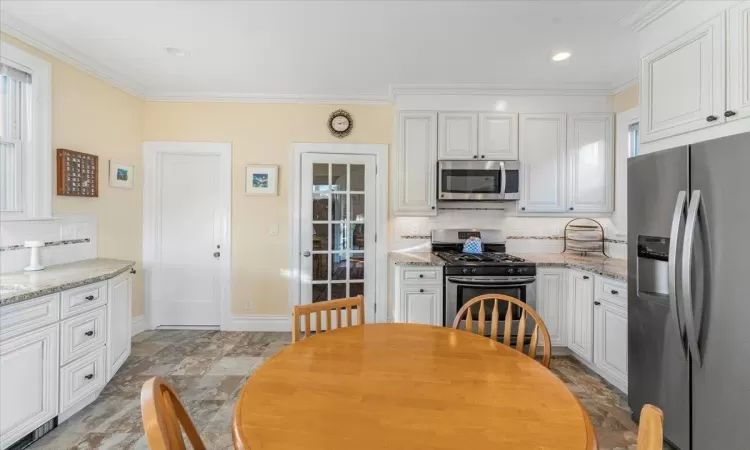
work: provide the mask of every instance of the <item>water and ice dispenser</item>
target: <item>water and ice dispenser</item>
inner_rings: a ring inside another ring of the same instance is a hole
[[[638,292],[645,294],[667,296],[669,295],[668,281],[668,260],[670,239],[666,237],[659,237],[638,235],[637,248]]]

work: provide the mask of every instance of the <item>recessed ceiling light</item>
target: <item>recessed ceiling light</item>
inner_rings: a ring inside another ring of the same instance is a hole
[[[179,57],[189,56],[190,54],[189,52],[181,50],[181,49],[174,47],[166,47],[165,50],[169,55]]]
[[[571,53],[567,52],[561,52],[552,56],[552,60],[556,62],[559,62],[568,59],[571,55]]]

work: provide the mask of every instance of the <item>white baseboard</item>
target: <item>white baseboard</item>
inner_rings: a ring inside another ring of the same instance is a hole
[[[223,331],[254,331],[277,332],[291,332],[292,321],[290,315],[256,315],[252,316],[235,316],[231,317],[227,326]]]
[[[142,315],[132,318],[132,324],[131,335],[134,336],[138,334],[147,330],[148,329],[146,320],[145,319],[145,315]]]

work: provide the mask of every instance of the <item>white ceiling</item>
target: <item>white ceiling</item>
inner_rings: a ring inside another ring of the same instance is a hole
[[[324,97],[367,100],[387,99],[392,85],[511,85],[611,89],[637,78],[638,48],[635,32],[617,23],[639,5],[634,0],[542,1],[209,1],[29,1],[3,0],[0,4],[3,30],[76,60],[90,70],[144,97]],[[562,50],[570,51],[573,57],[562,63],[551,63],[551,55]],[[166,46],[177,47],[191,53],[188,57],[167,56]]]

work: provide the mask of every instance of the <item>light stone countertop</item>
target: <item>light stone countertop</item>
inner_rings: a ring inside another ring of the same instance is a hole
[[[73,288],[109,279],[114,277],[132,268],[136,264],[132,261],[98,258],[57,265],[47,266],[44,270],[29,272],[16,272],[4,274],[0,274],[0,284],[2,288],[0,295],[0,306],[4,306]],[[12,286],[16,289],[6,289]]]
[[[609,258],[602,256],[583,256],[572,253],[511,253],[514,255],[532,262],[536,263],[537,267],[565,267],[589,272],[611,278],[621,282],[627,282],[628,269],[627,268],[627,260],[613,258]]]
[[[445,261],[431,252],[416,252],[412,253],[396,252],[391,252],[389,255],[392,263],[403,266],[445,266]]]

